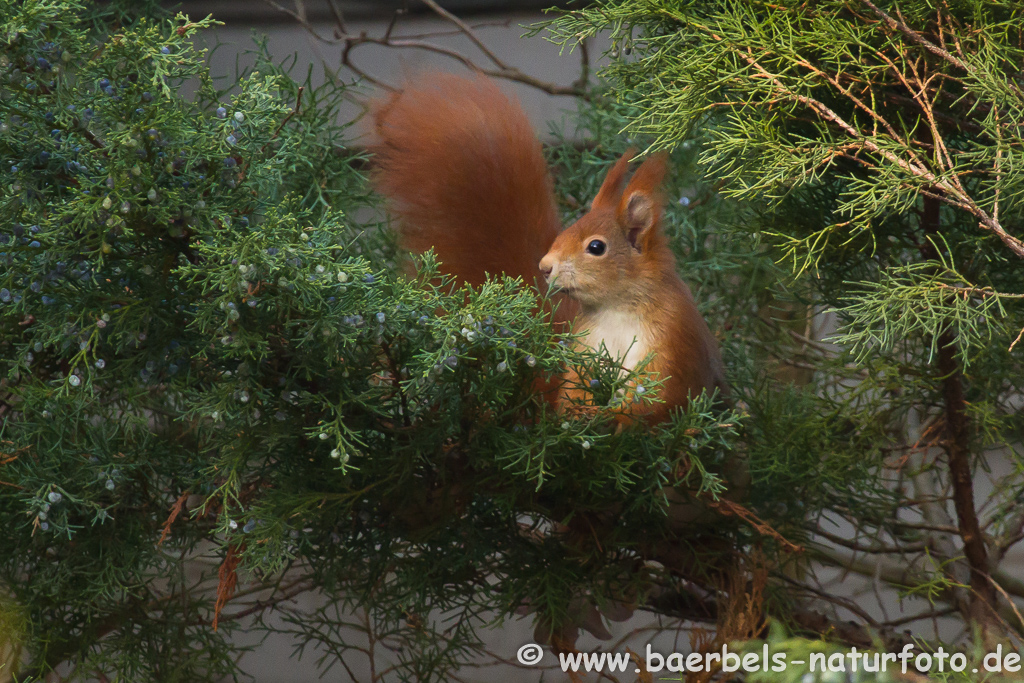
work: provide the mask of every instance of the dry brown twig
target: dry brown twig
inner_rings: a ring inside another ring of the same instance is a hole
[[[273,0],[263,0],[266,4],[289,16],[302,26],[313,39],[322,44],[341,46],[340,66],[348,69],[359,78],[379,88],[391,90],[395,88],[368,73],[353,62],[353,54],[357,47],[370,44],[395,49],[408,49],[424,51],[443,56],[458,62],[468,69],[495,78],[523,84],[551,95],[568,96],[590,99],[588,88],[590,68],[590,58],[588,46],[585,41],[580,44],[581,74],[579,79],[567,86],[537,78],[512,65],[497,55],[479,36],[478,29],[492,24],[472,26],[444,8],[434,0],[420,0],[433,14],[452,26],[454,30],[399,36],[394,36],[394,31],[404,11],[396,10],[382,36],[373,36],[364,31],[352,33],[341,9],[334,0],[329,2],[334,21],[333,38],[321,35],[306,17],[303,0],[295,0],[296,9],[290,9]],[[440,37],[463,34],[484,57],[487,65],[481,64],[466,54],[424,39],[426,37]],[[337,73],[321,58],[327,71],[337,79]]]
[[[234,594],[237,583],[237,568],[244,548],[233,544],[228,547],[228,551],[218,571],[218,582],[212,627],[215,632],[218,628],[221,613],[224,607]]]
[[[166,539],[170,532],[170,528],[181,512],[188,497],[192,493],[187,488],[178,498],[172,506],[171,510],[168,517],[163,526],[161,535],[157,543],[157,547],[161,546]]]
[[[785,552],[794,553],[802,553],[804,548],[789,541],[780,533],[743,506],[725,498],[721,498],[717,500],[709,500],[705,503],[711,508],[726,516],[736,516],[744,520],[756,530],[760,535],[773,538],[777,541]]]

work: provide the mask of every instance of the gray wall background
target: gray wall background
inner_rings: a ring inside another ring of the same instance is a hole
[[[253,48],[253,34],[266,34],[270,53],[279,60],[294,54],[297,66],[293,74],[299,78],[313,64],[315,82],[322,83],[325,77],[323,64],[345,83],[359,81],[357,75],[341,64],[342,45],[333,36],[335,24],[327,20],[322,11],[306,10],[310,30],[335,44],[313,38],[309,30],[285,12],[266,10],[269,6],[258,0],[250,0],[253,22],[234,12],[212,13],[226,25],[200,35],[200,41],[211,50],[211,70],[214,75],[233,75],[238,67],[252,67],[253,57],[245,52]],[[490,50],[507,64],[534,78],[568,87],[581,76],[581,56],[578,50],[570,53],[540,36],[524,39],[529,27],[548,18],[542,12],[510,11],[469,14],[465,20]],[[394,88],[419,73],[437,69],[459,73],[471,72],[455,59],[420,49],[401,49],[365,43],[352,51],[352,60],[359,69]],[[398,19],[392,31],[392,38],[413,37],[462,54],[477,64],[491,67],[485,55],[469,38],[454,31],[452,24],[433,14],[412,13]],[[577,107],[573,97],[548,94],[528,85],[502,80],[502,88],[519,99],[541,137],[547,137],[551,122],[562,120]],[[383,37],[394,13],[380,11],[369,13],[364,11],[345,14],[348,33]],[[381,91],[364,81],[342,113],[342,118],[355,119],[363,112],[358,100]],[[234,2],[209,3],[195,2],[185,6],[193,18],[203,16],[220,4],[235,5]],[[598,41],[591,46],[591,70],[607,62],[601,55],[608,46],[607,41]],[[295,4],[282,0],[281,5],[294,10]]]

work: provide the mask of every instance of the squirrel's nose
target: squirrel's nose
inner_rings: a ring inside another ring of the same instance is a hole
[[[554,268],[554,261],[550,256],[545,256],[540,262],[538,267],[542,275],[547,279],[549,279]]]

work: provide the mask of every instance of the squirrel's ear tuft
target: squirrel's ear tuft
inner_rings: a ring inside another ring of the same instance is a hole
[[[622,189],[629,163],[635,154],[635,150],[631,147],[613,166],[609,171],[598,193],[591,204],[591,208],[606,208],[617,209],[622,195]]]
[[[668,157],[667,153],[662,152],[647,158],[633,176],[622,195],[618,210],[618,218],[626,233],[627,239],[633,247],[639,251],[643,251],[649,236],[660,221],[662,209],[662,200],[660,187],[667,170]]]

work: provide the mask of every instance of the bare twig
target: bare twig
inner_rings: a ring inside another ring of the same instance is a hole
[[[524,84],[551,95],[579,97],[585,99],[592,97],[587,90],[589,79],[589,53],[584,45],[581,49],[581,77],[568,87],[532,76],[504,61],[480,38],[475,28],[442,7],[434,0],[421,0],[425,5],[438,16],[454,26],[457,34],[465,35],[485,57],[491,66],[480,65],[468,56],[456,50],[423,40],[421,36],[393,36],[393,31],[402,12],[396,11],[382,36],[372,36],[363,31],[356,35],[350,32],[343,15],[335,0],[330,1],[335,21],[334,39],[320,35],[301,12],[290,9],[273,0],[264,0],[267,4],[294,19],[316,40],[328,44],[340,44],[342,49],[340,64],[352,71],[357,77],[383,89],[394,90],[394,87],[381,81],[353,63],[352,55],[356,48],[363,45],[371,44],[389,48],[423,50],[455,60],[467,68],[491,77]],[[428,35],[442,36],[444,32],[436,32]]]
[[[438,15],[455,25],[498,69],[509,71],[510,67],[497,56],[477,35],[465,22],[455,15],[441,7],[435,0],[420,0]]]
[[[774,538],[780,545],[785,552],[794,553],[802,553],[804,548],[789,541],[776,530],[759,518],[744,506],[724,498],[716,500],[706,500],[705,503],[711,508],[727,516],[736,516],[742,519],[752,526],[757,532],[763,536]]]
[[[329,0],[329,5],[332,13],[335,19],[335,22],[340,31],[346,34],[348,33],[347,25],[343,13],[336,0]]]
[[[907,544],[900,547],[880,545],[866,546],[856,542],[828,532],[823,530],[820,527],[813,532],[819,535],[834,543],[858,552],[870,554],[895,554],[916,553],[923,552],[928,549],[928,545],[924,543]]]
[[[826,601],[848,610],[862,619],[869,625],[876,627],[880,625],[872,616],[852,600],[831,594],[821,589],[798,581],[784,574],[779,574],[777,577],[799,589],[813,594],[819,598]]]
[[[1023,327],[1008,349],[1008,352],[1012,352],[1016,346],[1021,340],[1024,335],[1024,329]]]

